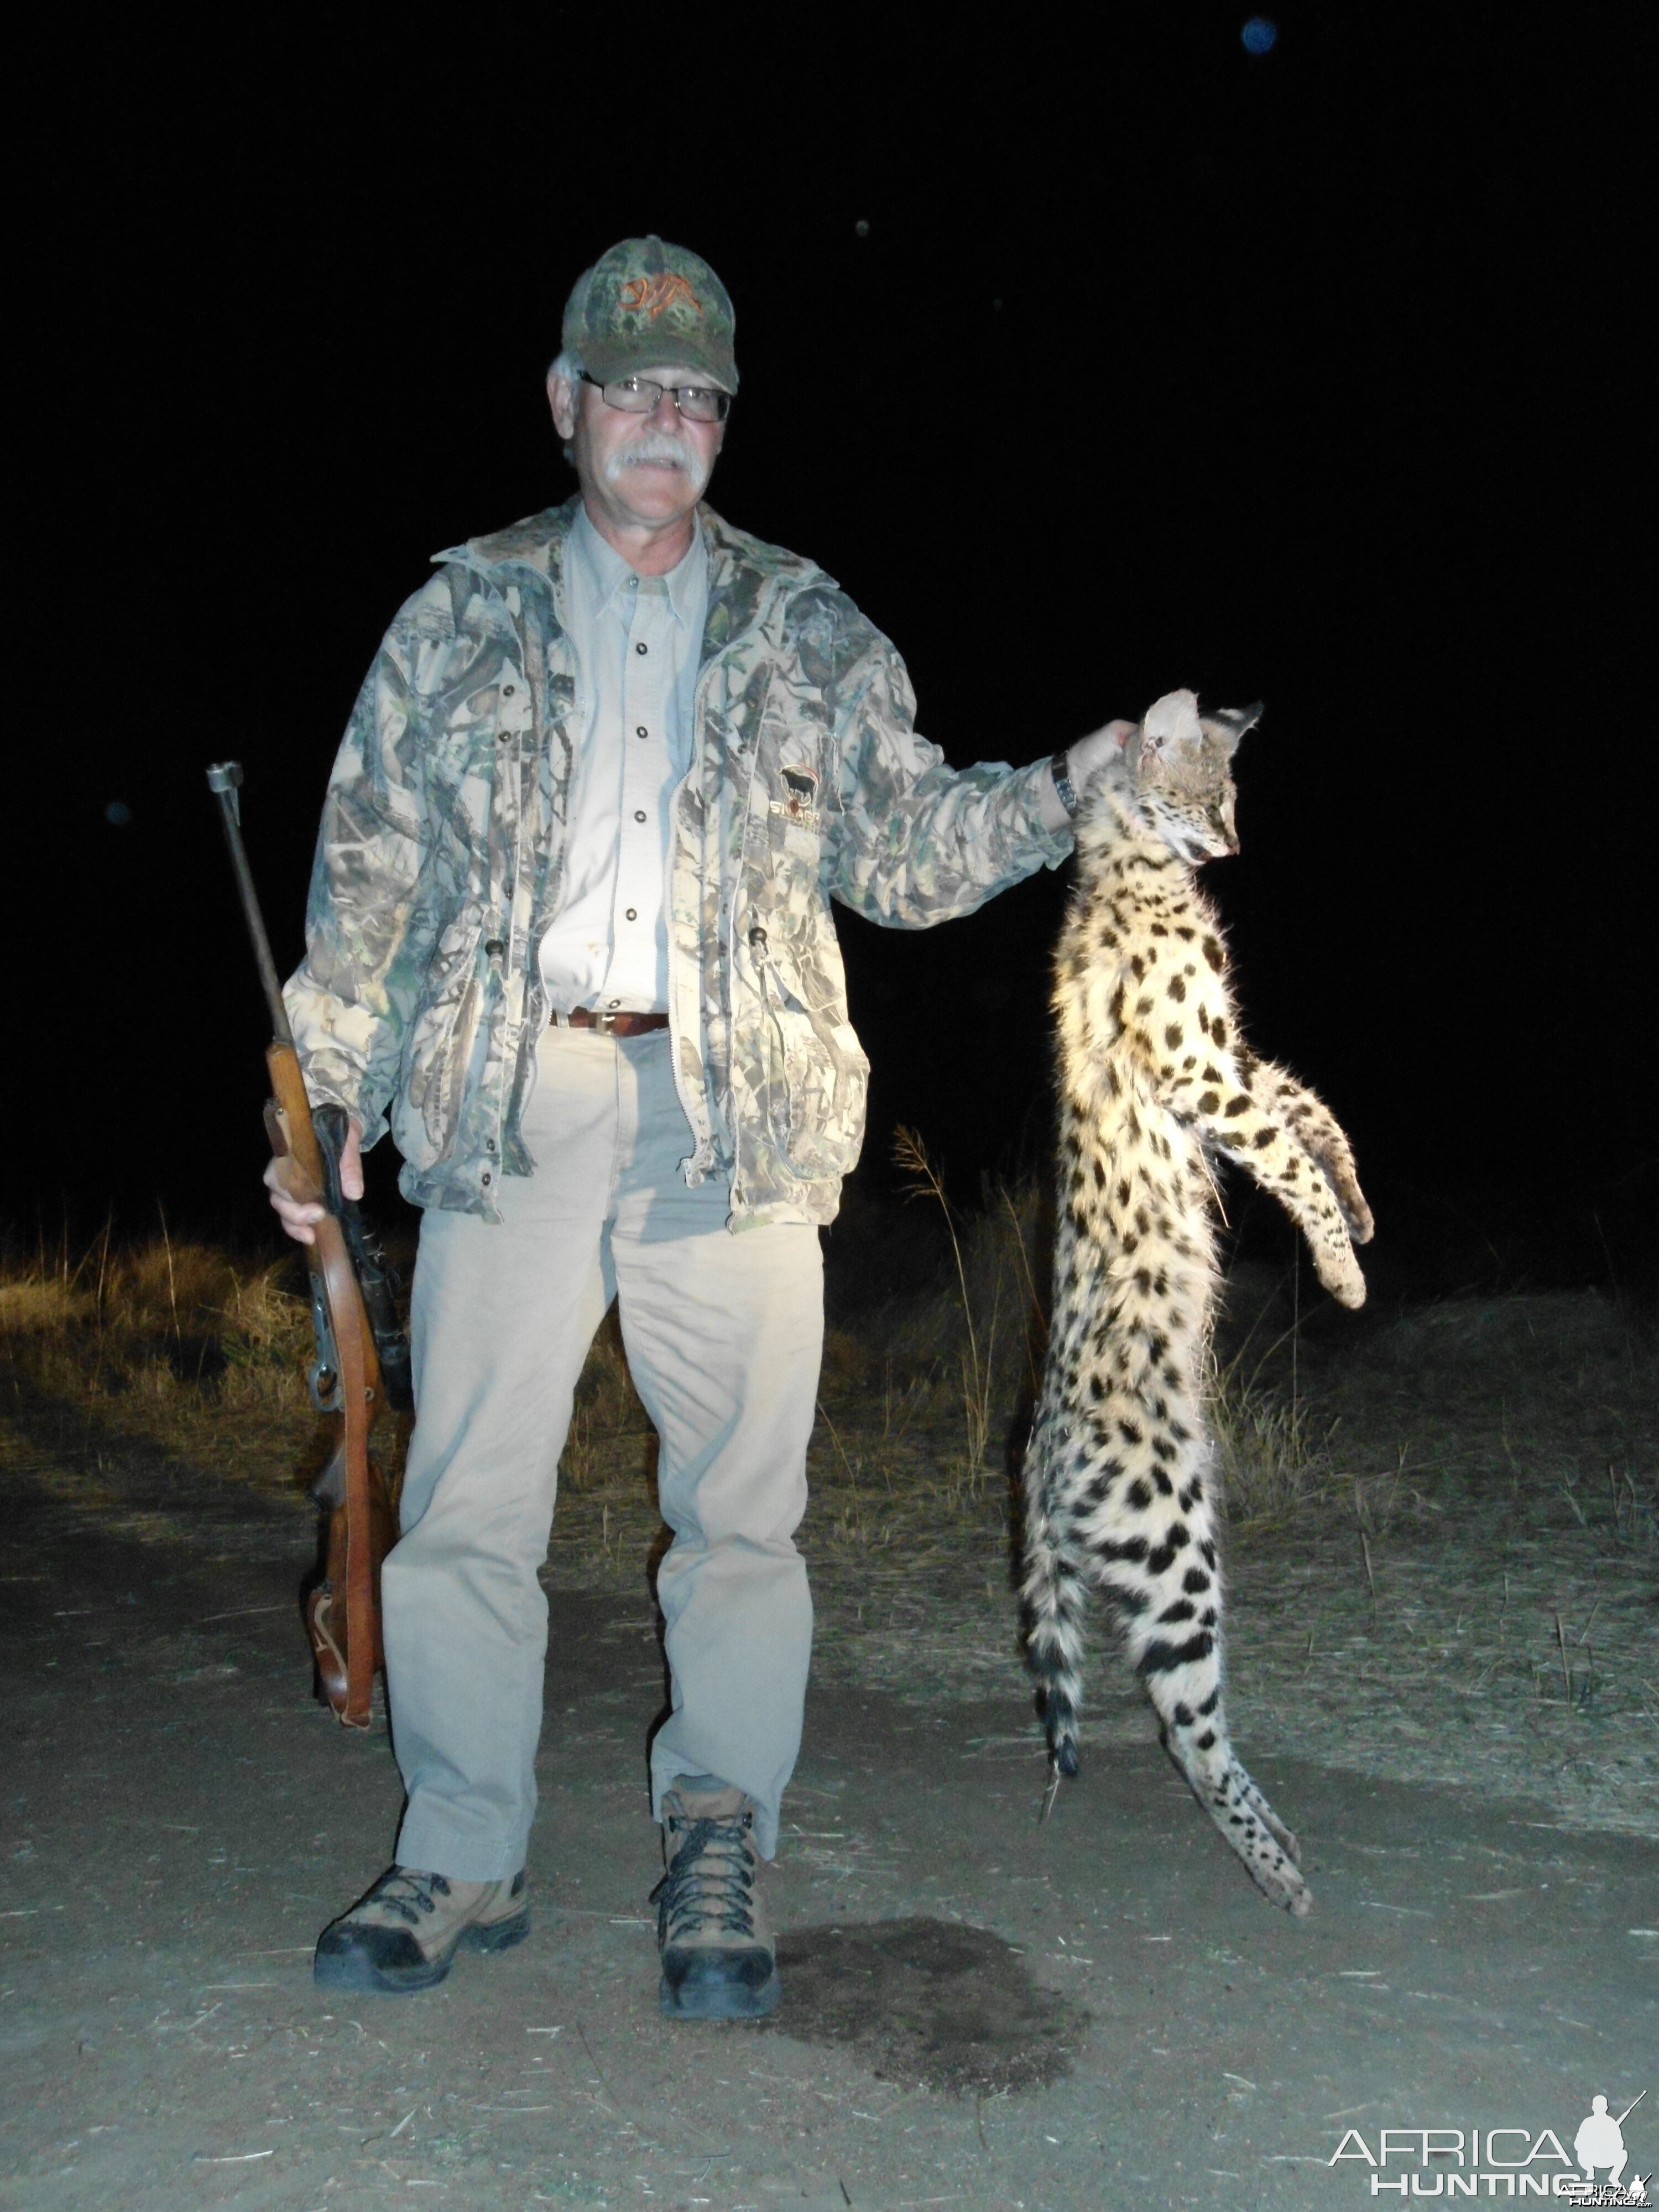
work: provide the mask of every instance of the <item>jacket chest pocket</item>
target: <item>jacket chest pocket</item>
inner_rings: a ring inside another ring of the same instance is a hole
[[[495,783],[504,767],[510,767],[534,726],[534,704],[531,688],[514,659],[503,656],[496,666],[485,672],[475,667],[445,701],[425,772],[428,794],[458,820],[463,836],[477,834],[488,819]]]

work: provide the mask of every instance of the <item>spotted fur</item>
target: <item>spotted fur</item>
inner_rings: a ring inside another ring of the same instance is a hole
[[[1054,1308],[1044,1382],[1025,1468],[1027,1632],[1055,1778],[1076,1774],[1084,1601],[1091,1588],[1106,1596],[1160,1719],[1165,1747],[1264,1894],[1299,1917],[1310,1908],[1296,1843],[1231,1752],[1223,1700],[1218,1520],[1201,1386],[1215,1284],[1212,1162],[1231,1159],[1278,1199],[1305,1235],[1321,1280],[1343,1305],[1358,1307],[1365,1289],[1352,1249],[1373,1228],[1346,1138],[1326,1107],[1285,1071],[1254,1057],[1240,1041],[1220,929],[1194,877],[1204,860],[1236,851],[1231,757],[1261,708],[1200,718],[1192,693],[1160,700],[1088,797],[1078,823],[1079,883],[1055,957],[1061,1103],[1060,1218]]]

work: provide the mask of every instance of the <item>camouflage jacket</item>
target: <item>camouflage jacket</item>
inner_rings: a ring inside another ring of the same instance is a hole
[[[696,699],[692,766],[676,793],[668,917],[671,1042],[677,1085],[695,1139],[685,1174],[728,1179],[732,1227],[767,1219],[828,1222],[862,1140],[867,1064],[848,1020],[830,896],[878,922],[915,928],[969,912],[1002,888],[1071,852],[1071,835],[1043,830],[1037,814],[1046,766],[951,769],[913,727],[914,698],[902,660],[831,580],[811,563],[736,530],[704,507],[710,591]],[[533,1172],[520,1123],[548,1017],[537,950],[560,901],[576,728],[574,651],[562,627],[562,555],[575,500],[453,550],[395,619],[357,699],[330,782],[309,897],[307,955],[285,994],[313,1099],[346,1105],[373,1143],[390,1123],[410,1200],[495,1218],[499,1176]]]

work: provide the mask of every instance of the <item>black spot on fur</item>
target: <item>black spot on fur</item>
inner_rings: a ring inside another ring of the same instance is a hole
[[[1177,1645],[1160,1638],[1149,1644],[1138,1663],[1138,1672],[1144,1677],[1174,1670],[1177,1668],[1209,1658],[1214,1648],[1214,1638],[1210,1632],[1200,1631]]]
[[[1200,1569],[1195,1566],[1188,1569],[1183,1577],[1182,1587],[1188,1595],[1200,1595],[1210,1588],[1210,1577]]]
[[[1200,1751],[1206,1751],[1213,1747],[1218,1739],[1213,1730],[1207,1730],[1197,1739],[1196,1747]]]
[[[1201,954],[1206,964],[1214,971],[1220,972],[1223,966],[1223,952],[1218,939],[1212,934],[1207,934],[1203,938],[1200,946]]]
[[[1185,1000],[1186,995],[1186,986],[1182,978],[1178,975],[1171,978],[1168,988],[1168,997],[1178,1003]]]
[[[1183,1030],[1179,1024],[1172,1023],[1167,1025],[1165,1031],[1165,1040],[1167,1047],[1172,1050],[1179,1048],[1183,1040]]]
[[[1160,1625],[1184,1622],[1194,1619],[1195,1609],[1189,1601],[1183,1599],[1174,1602],[1164,1609],[1158,1616]]]
[[[1237,1095],[1230,1100],[1224,1110],[1224,1118],[1235,1118],[1246,1113],[1250,1109],[1251,1101],[1244,1095]]]
[[[1197,1112],[1206,1116],[1214,1115],[1220,1102],[1218,1092],[1212,1088],[1201,1093],[1197,1102]]]
[[[1153,1493],[1149,1485],[1142,1479],[1137,1478],[1129,1486],[1127,1494],[1127,1502],[1134,1510],[1144,1510],[1151,1507],[1153,1501]]]

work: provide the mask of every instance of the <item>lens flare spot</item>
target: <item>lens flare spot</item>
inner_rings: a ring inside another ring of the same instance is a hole
[[[132,821],[131,808],[124,802],[118,799],[108,803],[104,810],[105,818],[110,824],[118,827],[127,826]]]
[[[1253,55],[1259,56],[1267,53],[1276,43],[1279,30],[1272,19],[1256,15],[1247,21],[1241,30],[1241,40],[1246,50]]]

